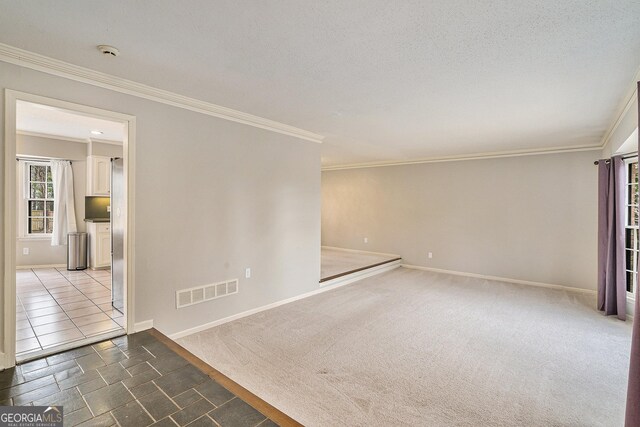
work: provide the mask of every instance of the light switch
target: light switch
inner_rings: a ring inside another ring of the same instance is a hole
[[[250,278],[251,276],[251,268],[246,268],[245,271],[245,278]]]

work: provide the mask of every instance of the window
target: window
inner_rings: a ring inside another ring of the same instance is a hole
[[[26,235],[43,235],[51,234],[53,229],[54,197],[51,170],[50,166],[44,162],[26,162],[25,167],[26,172],[24,194],[26,202]]]
[[[625,232],[625,253],[626,283],[628,296],[633,298],[637,288],[637,270],[639,251],[638,231],[639,225],[638,174],[639,176],[638,163],[638,158],[628,159],[626,163],[627,176],[626,197],[625,209],[626,213]]]

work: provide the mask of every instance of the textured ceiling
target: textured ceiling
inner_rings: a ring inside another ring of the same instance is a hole
[[[628,92],[640,63],[640,0],[619,0],[387,1],[218,0],[214,1],[124,0],[101,1],[63,0],[57,2],[0,0],[0,42],[298,127],[327,136],[322,148],[324,165],[387,160],[398,160],[486,152],[600,144]],[[121,50],[120,58],[103,57],[96,51],[96,44],[113,44]]]
[[[16,126],[18,131],[29,132],[69,138],[86,140],[91,139],[119,142],[124,141],[124,134],[125,126],[121,123],[96,118],[82,115],[61,109],[22,101],[18,101],[16,111]],[[90,131],[101,131],[101,135],[93,135]]]

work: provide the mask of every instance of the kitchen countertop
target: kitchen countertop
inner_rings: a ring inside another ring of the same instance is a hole
[[[100,223],[110,222],[110,219],[108,218],[85,218],[84,220],[85,222]]]

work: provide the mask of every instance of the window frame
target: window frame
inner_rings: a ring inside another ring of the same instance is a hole
[[[630,191],[633,186],[633,182],[630,182],[629,169],[631,164],[638,164],[638,156],[634,156],[624,160],[625,168],[625,197],[624,201],[625,223],[625,278],[626,281],[626,274],[630,272],[632,273],[633,281],[633,292],[626,292],[627,299],[634,302],[638,291],[638,257],[640,253],[640,244],[639,240],[640,234],[640,225],[630,225],[629,218],[630,207],[637,206],[630,203]],[[634,264],[632,270],[628,270],[626,253],[628,249],[626,245],[626,230],[631,229],[636,230],[635,235],[635,246],[633,249],[633,257],[632,261]],[[638,173],[640,176],[640,164],[638,167]]]
[[[19,240],[50,240],[53,233],[46,233],[46,218],[53,218],[46,216],[46,202],[54,202],[55,198],[55,193],[52,198],[46,197],[47,193],[47,182],[45,182],[45,198],[30,198],[30,165],[41,166],[45,166],[50,169],[50,162],[47,160],[24,160],[19,162],[19,180],[21,189],[18,193],[19,201],[18,224]],[[29,202],[34,200],[44,201],[45,207],[43,214],[43,225],[45,233],[33,233],[29,232]]]

